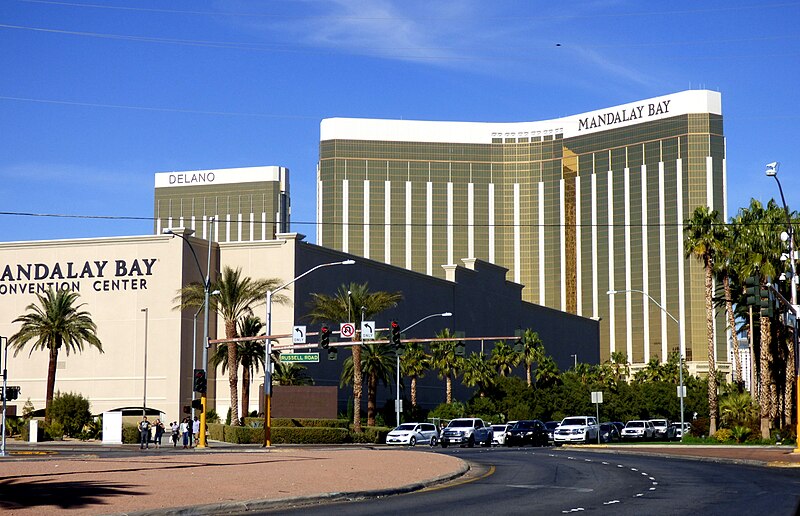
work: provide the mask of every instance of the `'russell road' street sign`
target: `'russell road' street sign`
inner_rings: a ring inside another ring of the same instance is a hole
[[[319,362],[319,352],[310,352],[308,353],[282,353],[280,357],[280,361],[284,363],[295,362]]]

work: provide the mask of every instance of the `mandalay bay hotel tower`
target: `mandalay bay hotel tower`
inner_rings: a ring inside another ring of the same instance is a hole
[[[479,258],[509,269],[507,279],[523,286],[524,300],[601,321],[601,359],[606,361],[614,351],[624,353],[636,369],[653,357],[663,360],[680,346],[693,374],[707,371],[707,345],[702,267],[695,258],[685,258],[683,224],[697,206],[707,205],[727,219],[725,145],[719,92],[691,90],[557,119],[529,122],[495,123],[334,118],[322,120],[317,192],[317,244],[443,278],[447,267],[464,259]],[[730,372],[726,326],[720,316],[715,324],[717,360],[722,371]]]

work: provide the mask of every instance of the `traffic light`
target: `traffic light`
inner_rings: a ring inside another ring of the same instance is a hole
[[[747,296],[746,300],[746,304],[750,306],[758,306],[760,302],[760,282],[758,276],[750,276],[745,279],[746,294]]]
[[[204,369],[195,369],[194,374],[193,391],[200,393],[205,393],[207,389],[207,382],[206,373]]]
[[[19,386],[6,386],[5,391],[3,397],[6,401],[12,401],[18,399],[20,391],[21,390]]]
[[[193,409],[202,411],[203,408],[201,399],[193,399],[191,403],[191,406]]]
[[[331,348],[327,350],[328,361],[336,361],[338,358],[338,350],[335,348]]]
[[[391,329],[391,341],[396,349],[400,349],[402,345],[400,337],[400,331],[401,333],[400,327],[397,321],[392,321],[390,325]]]
[[[760,301],[759,299],[760,313],[761,317],[772,318],[774,315],[774,306],[773,297],[771,289],[762,289],[760,292]]]
[[[457,341],[455,345],[455,355],[459,357],[464,357],[465,355],[465,345],[463,341]]]
[[[319,346],[322,348],[328,350],[330,343],[331,330],[327,325],[323,325],[320,329],[319,334]]]
[[[524,350],[524,345],[522,339],[517,339],[514,344],[513,348],[514,352],[518,353],[522,353]]]

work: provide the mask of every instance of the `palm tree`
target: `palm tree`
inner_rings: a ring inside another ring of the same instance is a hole
[[[306,367],[296,363],[283,363],[278,360],[274,362],[275,367],[275,371],[272,377],[274,381],[283,386],[298,385],[313,385],[314,381],[306,372]]]
[[[720,401],[719,405],[721,420],[729,429],[735,426],[746,426],[756,419],[758,411],[757,407],[753,403],[752,398],[748,392],[733,392],[724,396]]]
[[[445,379],[446,383],[446,403],[452,403],[452,379],[463,369],[463,362],[464,358],[456,355],[455,350],[456,343],[452,332],[447,328],[435,334],[437,339],[449,339],[431,342],[431,364],[433,368],[437,370],[439,377]]]
[[[718,250],[719,257],[716,263],[716,271],[722,278],[726,315],[732,342],[729,348],[733,350],[734,362],[734,381],[741,385],[742,382],[742,367],[739,349],[733,305],[733,293],[732,280],[736,282],[736,261],[740,253],[738,240],[740,236],[738,226],[734,225],[721,227],[722,237]]]
[[[14,350],[15,357],[29,341],[34,341],[29,354],[38,349],[49,351],[49,359],[46,392],[46,420],[50,420],[50,408],[54,395],[54,389],[59,351],[63,347],[66,354],[77,351],[82,352],[84,341],[103,353],[102,345],[96,333],[97,328],[88,312],[81,310],[84,304],[76,304],[80,294],[71,291],[50,289],[43,294],[36,294],[39,304],[32,303],[25,308],[29,312],[14,319],[12,323],[22,323],[20,330],[9,338],[8,343]]]
[[[275,278],[254,280],[248,277],[243,277],[241,268],[235,269],[225,266],[219,279],[211,284],[210,289],[220,291],[219,295],[210,297],[209,308],[222,317],[225,325],[225,339],[233,339],[238,337],[237,321],[246,316],[252,314],[252,308],[265,301],[266,292],[281,285],[281,279]],[[181,310],[202,307],[205,299],[205,291],[202,284],[193,283],[181,288],[176,301],[180,303],[176,308]],[[238,407],[238,367],[228,367],[228,376],[231,398],[231,425],[240,425]],[[228,355],[227,364],[239,364],[237,343],[232,341],[227,344]],[[272,300],[277,303],[285,303],[289,300],[283,295],[275,295]]]
[[[417,380],[423,377],[431,365],[431,357],[425,351],[422,345],[418,343],[410,343],[406,345],[405,353],[401,357],[401,374],[411,378],[410,393],[412,407],[417,407]]]
[[[478,387],[478,392],[480,397],[485,397],[486,390],[493,385],[497,374],[490,363],[482,353],[472,353],[463,363],[462,381],[466,387]]]
[[[537,365],[536,374],[536,383],[537,387],[549,387],[557,384],[561,382],[560,376],[560,372],[555,361],[551,356],[544,354],[544,350],[542,348],[542,357]]]
[[[262,339],[255,341],[241,341],[237,343],[237,357],[242,368],[242,397],[241,410],[242,416],[246,417],[249,411],[250,391],[250,385],[253,372],[258,372],[265,362],[265,343]],[[264,325],[258,317],[251,315],[247,315],[238,322],[238,332],[241,337],[254,337],[259,335]],[[210,357],[210,363],[215,367],[221,365],[221,369],[224,374],[228,366],[228,352],[227,347],[217,347],[216,352]]]
[[[713,436],[717,428],[717,412],[716,349],[714,339],[713,279],[714,261],[720,247],[723,236],[721,228],[719,213],[715,210],[711,210],[706,206],[698,206],[690,218],[686,220],[684,229],[686,236],[685,245],[686,257],[695,257],[702,262],[705,275],[706,332],[708,341],[708,390],[710,423],[709,434]]]
[[[319,293],[311,293],[310,311],[306,316],[313,322],[344,322],[349,318],[359,327],[363,317],[367,320],[384,311],[395,307],[402,299],[402,293],[398,291],[393,293],[382,291],[370,292],[367,283],[360,284],[352,283],[348,285],[342,285],[334,296],[330,296]],[[361,417],[361,406],[363,382],[361,366],[362,362],[360,346],[352,346],[354,414],[353,427],[355,432],[362,432]],[[354,340],[358,340],[358,336],[354,336]]]
[[[396,364],[396,355],[393,346],[385,344],[364,344],[361,355],[361,370],[367,377],[367,426],[375,426],[375,420],[377,396],[377,387],[379,381],[386,385],[394,376]],[[352,383],[354,378],[353,355],[345,360],[341,374],[340,385],[344,386]]]
[[[537,362],[540,357],[537,351],[542,346],[542,342],[537,332],[530,329],[526,329],[522,337],[523,350],[521,356],[521,361],[525,366],[527,383],[528,387],[532,387],[532,377],[531,373],[532,365]]]
[[[489,363],[495,368],[496,368],[499,374],[504,377],[511,373],[514,367],[520,363],[521,357],[520,353],[516,352],[509,344],[504,341],[497,341],[493,349]]]

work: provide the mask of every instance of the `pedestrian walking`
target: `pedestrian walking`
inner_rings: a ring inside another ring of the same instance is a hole
[[[178,444],[180,434],[179,433],[179,425],[177,421],[175,421],[171,423],[171,437],[173,444],[174,447],[177,447],[177,442]]]
[[[165,430],[164,424],[161,422],[160,418],[157,418],[154,424],[155,428],[154,443],[156,448],[160,448],[161,443],[163,434]]]
[[[191,443],[190,439],[191,435],[190,436],[191,430],[189,420],[188,418],[184,418],[181,423],[179,429],[183,439],[183,448],[185,449],[189,447]]]
[[[140,433],[140,449],[149,448],[149,440],[151,424],[147,419],[147,416],[143,416],[142,420],[138,426]]]
[[[192,431],[194,439],[194,443],[196,447],[199,443],[200,422],[198,418],[199,417],[195,417],[193,422],[192,423]]]

